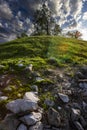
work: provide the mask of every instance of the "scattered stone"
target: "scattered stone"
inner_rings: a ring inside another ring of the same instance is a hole
[[[43,130],[43,124],[41,122],[37,122],[37,123],[29,128],[29,130]]]
[[[29,87],[33,90],[33,91],[38,92],[38,86],[37,85],[33,85]]]
[[[74,124],[78,130],[84,130],[84,129],[81,124],[77,121],[75,121]]]
[[[20,124],[18,128],[16,129],[19,130],[27,130],[27,128],[24,124]]]
[[[36,81],[39,82],[44,81],[44,79],[40,77],[36,77]]]
[[[32,72],[33,66],[31,63],[30,65],[25,68],[25,70]]]
[[[63,108],[59,106],[57,107],[59,111],[60,110]]]
[[[0,130],[16,130],[16,129],[20,122],[18,121],[16,117],[12,114],[8,114],[5,118],[0,124]]]
[[[77,109],[72,108],[71,113],[71,117],[72,121],[78,121],[78,120],[80,117],[81,112],[79,111],[81,110]]]
[[[87,89],[87,83],[83,82],[84,83],[79,83],[79,87],[82,89]]]
[[[20,118],[21,121],[25,124],[29,126],[32,125],[36,124],[36,122],[40,121],[42,117],[41,113],[37,113],[33,112],[32,113],[28,115],[24,115],[26,116]]]
[[[61,118],[59,112],[58,112],[54,109],[53,108],[49,108],[48,113],[48,119],[49,125],[56,126],[54,127],[59,127],[61,122]]]
[[[25,66],[21,63],[17,65],[20,67],[22,67]]]
[[[37,110],[38,106],[36,102],[31,102],[33,101],[22,99],[19,99],[12,101],[8,103],[7,102],[6,108],[12,112],[14,113],[18,113],[22,112],[31,111]]]
[[[6,96],[1,96],[0,99],[0,101],[3,101],[8,99],[8,97]]]
[[[62,93],[58,93],[59,98],[65,103],[68,103],[69,102],[69,98],[68,95],[66,95]]]
[[[54,105],[54,101],[49,100],[51,99],[47,99],[44,101],[44,105],[45,104],[48,106],[53,107]]]
[[[35,93],[33,92],[26,92],[24,96],[24,99],[27,100],[37,103],[39,100],[39,99]]]

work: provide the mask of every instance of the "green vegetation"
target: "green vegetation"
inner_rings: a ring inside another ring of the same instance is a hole
[[[5,65],[7,70],[10,67],[8,66],[13,66],[17,68],[17,66],[20,62],[24,64],[24,66],[28,65],[29,64],[33,64],[34,68],[37,69],[48,67],[50,62],[48,61],[54,60],[56,64],[56,66],[58,62],[58,65],[80,65],[87,64],[87,42],[81,40],[71,39],[73,38],[56,37],[39,36],[35,37],[26,37],[9,42],[5,44],[0,45],[0,64]]]
[[[50,99],[54,101],[51,91],[53,88],[55,83],[54,79],[53,81],[49,78],[45,76],[47,76],[47,72],[46,74],[44,73],[46,69],[58,67],[63,67],[67,66],[67,70],[65,69],[66,71],[70,71],[73,77],[73,74],[71,70],[68,69],[72,67],[70,66],[77,66],[86,65],[87,63],[87,42],[70,38],[59,37],[55,36],[33,36],[31,37],[25,37],[3,44],[0,45],[0,76],[4,75],[7,77],[4,79],[8,81],[10,78],[10,82],[11,83],[0,86],[0,88],[4,95],[8,97],[9,98],[5,101],[1,101],[0,104],[0,110],[4,109],[2,114],[2,110],[1,113],[0,112],[2,118],[4,117],[7,111],[5,108],[5,105],[8,101],[23,97],[24,93],[32,90],[30,86],[34,85],[38,85],[39,93],[41,101],[40,100],[41,107],[42,105],[45,110],[48,107],[44,104],[44,100],[49,97],[49,99]],[[33,74],[28,71],[25,70],[26,66],[30,65],[28,64],[32,64],[33,66]],[[34,76],[35,75],[39,73],[44,80],[40,81],[36,81],[36,80]],[[59,86],[59,89],[62,89],[62,86]],[[22,66],[19,66],[19,64],[22,64]],[[46,92],[43,90],[47,90]]]

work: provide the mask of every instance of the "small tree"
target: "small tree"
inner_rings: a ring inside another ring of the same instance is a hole
[[[35,33],[40,34],[45,34],[50,35],[51,31],[52,23],[53,25],[54,21],[51,15],[51,11],[50,10],[46,4],[46,0],[45,2],[43,2],[41,7],[38,11],[37,9],[34,16],[34,23],[35,29]]]
[[[81,32],[77,31],[75,33],[75,38],[77,38],[77,39],[81,37],[82,36]]]
[[[57,34],[61,33],[62,30],[58,24],[55,24],[53,32],[54,32],[54,35],[59,35]]]

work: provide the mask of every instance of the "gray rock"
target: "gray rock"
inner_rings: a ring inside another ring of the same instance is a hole
[[[19,65],[18,63],[18,67],[23,67],[24,66],[21,62]]]
[[[0,130],[16,130],[16,129],[19,124],[20,123],[14,115],[10,114],[8,114],[5,118],[0,124]]]
[[[26,116],[20,118],[21,121],[25,124],[29,126],[29,125],[33,125],[37,123],[36,122],[40,121],[42,117],[41,113],[37,113],[33,112],[32,113],[28,115],[24,115]]]
[[[33,92],[26,92],[24,96],[24,99],[26,99],[33,102],[37,103],[39,100],[38,96]]]
[[[32,64],[28,65],[25,69],[26,70],[32,72],[33,68],[33,65]]]
[[[32,91],[38,92],[38,86],[37,85],[33,85],[29,87],[32,89],[34,90]]]
[[[43,130],[43,124],[41,122],[37,122],[35,125],[30,127],[29,130]]]
[[[79,119],[81,115],[79,114],[81,114],[79,109],[76,109],[72,108],[71,113],[71,117],[72,121],[78,121],[78,119]]]
[[[54,109],[53,108],[49,108],[48,113],[48,119],[49,125],[52,125],[56,127],[59,127],[61,122],[61,118],[59,113]]]
[[[24,124],[20,124],[18,128],[16,129],[19,130],[27,130],[27,128]]]
[[[74,124],[78,130],[84,130],[84,129],[81,124],[77,121],[75,121]]]
[[[68,95],[62,94],[63,93],[58,93],[59,98],[65,103],[68,103],[69,102],[69,98]]]
[[[19,99],[12,101],[8,103],[7,102],[6,108],[12,112],[14,113],[18,113],[22,112],[31,111],[37,110],[38,106],[36,102],[31,102],[33,101],[22,99]]]
[[[3,101],[8,99],[8,97],[6,96],[1,96],[0,99],[0,101]]]
[[[81,124],[84,128],[87,126],[87,124],[83,117],[81,116],[79,120],[80,120]]]
[[[47,99],[44,101],[44,105],[45,104],[48,106],[53,107],[54,105],[54,101],[49,100],[51,99]]]
[[[83,82],[85,83],[79,83],[79,87],[82,89],[87,89],[87,83]]]
[[[44,79],[40,77],[36,77],[36,81],[39,82],[44,81]]]

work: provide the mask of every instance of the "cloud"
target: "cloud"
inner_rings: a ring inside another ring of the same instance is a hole
[[[85,20],[87,20],[87,13],[86,11],[83,15],[82,19]]]
[[[35,10],[40,8],[42,0],[25,0],[27,1],[21,0],[0,0],[0,22],[3,27],[6,28],[12,32],[17,33],[17,34],[22,32],[25,31],[29,34],[34,30],[33,22],[32,21]],[[87,0],[47,0],[48,7],[49,7],[58,24],[62,25],[61,26],[61,27],[68,28],[77,28],[78,24],[80,23],[81,19],[86,20],[87,16],[86,18],[87,13],[86,11],[83,15],[82,11],[83,7],[83,3],[87,1]]]
[[[8,4],[9,3],[3,2],[1,3],[0,4],[0,16],[1,18],[8,19],[8,20],[12,18],[13,15],[11,10]]]

